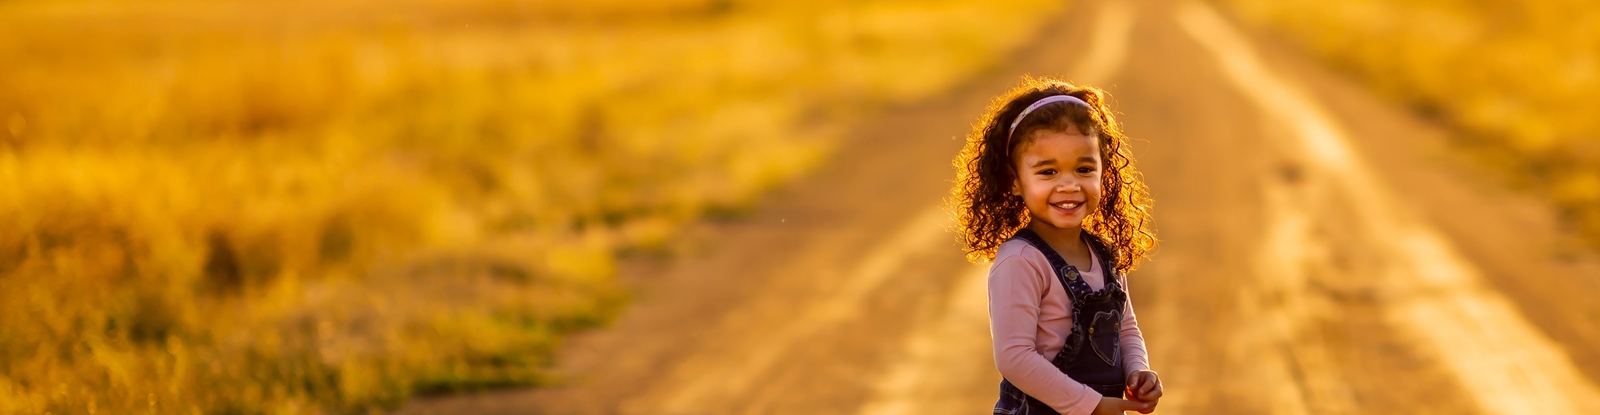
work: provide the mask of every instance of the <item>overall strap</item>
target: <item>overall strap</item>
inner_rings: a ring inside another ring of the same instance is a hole
[[[1085,239],[1091,250],[1093,250],[1100,263],[1102,275],[1104,276],[1105,285],[1108,286],[1114,282],[1120,285],[1124,285],[1123,289],[1126,289],[1125,285],[1119,275],[1115,268],[1114,258],[1110,249],[1102,244],[1100,238],[1094,235],[1085,233]]]
[[[1078,279],[1075,268],[1071,267],[1062,256],[1043,239],[1040,235],[1028,228],[1023,228],[1016,232],[1015,237],[1024,240],[1044,254],[1053,272],[1064,288],[1069,292],[1070,298],[1076,302],[1078,294],[1073,288],[1072,282]],[[1067,278],[1070,273],[1072,275],[1071,279]]]
[[[1050,242],[1045,242],[1045,237],[1040,236],[1032,229],[1022,228],[1021,231],[1016,231],[1016,237],[1023,240],[1045,255],[1045,260],[1050,262],[1050,270],[1059,277],[1066,276],[1068,267],[1067,265],[1067,258],[1061,258],[1061,253],[1056,252],[1056,248],[1050,248]],[[1062,280],[1061,285],[1067,285],[1066,280]]]

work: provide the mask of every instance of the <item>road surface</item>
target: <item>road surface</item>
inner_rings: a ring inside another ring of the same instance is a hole
[[[750,218],[698,224],[683,238],[686,254],[670,260],[632,259],[621,276],[637,296],[612,326],[573,337],[558,354],[563,386],[419,399],[398,411],[405,414],[974,414],[991,409],[999,380],[990,351],[983,284],[987,266],[964,263],[941,203],[954,177],[950,164],[969,126],[990,100],[1026,74],[1060,76],[1110,89],[1153,194],[1162,247],[1130,280],[1133,302],[1166,392],[1159,414],[1600,414],[1600,258],[1561,230],[1552,208],[1467,165],[1445,145],[1449,132],[1367,92],[1351,80],[1325,69],[1269,34],[1247,31],[1206,3],[1191,1],[1084,0],[1059,17],[1005,64],[936,100],[893,110],[857,126],[829,166],[772,196]]]

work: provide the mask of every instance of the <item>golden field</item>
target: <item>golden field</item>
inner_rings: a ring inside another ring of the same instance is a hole
[[[709,215],[736,215],[764,191],[797,176],[826,157],[839,130],[872,107],[929,97],[993,64],[1062,4],[1040,0],[1007,0],[980,4],[945,0],[811,1],[650,0],[646,2],[514,0],[160,0],[138,1],[17,0],[0,3],[0,195],[0,377],[0,414],[23,413],[339,413],[381,411],[416,393],[553,382],[543,370],[562,334],[603,323],[627,296],[611,281],[618,254],[670,254],[672,236],[685,222]]]
[[[1284,34],[1347,72],[1352,72],[1379,91],[1458,128],[1462,133],[1458,142],[1475,159],[1509,173],[1513,181],[1550,197],[1581,236],[1600,246],[1600,115],[1600,4],[1579,0],[1471,0],[1222,0],[1242,18]]]

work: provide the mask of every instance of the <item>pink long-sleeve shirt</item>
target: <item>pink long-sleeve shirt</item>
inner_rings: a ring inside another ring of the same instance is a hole
[[[1099,402],[1102,395],[1085,385],[1071,379],[1052,364],[1051,360],[1064,346],[1065,339],[1072,329],[1071,300],[1043,253],[1025,241],[1014,239],[1000,245],[988,278],[989,311],[995,360],[1001,375],[1023,392],[1065,415],[1090,414]],[[1125,371],[1130,372],[1149,368],[1146,348],[1129,300],[1119,333]],[[1107,274],[1091,249],[1092,269],[1079,271],[1081,276],[1095,291],[1104,288]]]

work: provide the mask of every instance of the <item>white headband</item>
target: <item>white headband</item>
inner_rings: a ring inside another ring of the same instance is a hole
[[[1017,127],[1024,118],[1032,112],[1048,104],[1059,102],[1069,102],[1092,108],[1088,103],[1079,98],[1068,95],[1051,95],[1043,98],[1033,103],[1020,112],[1010,126],[1008,130],[1007,143],[1007,148],[1009,149],[1011,137]]]

